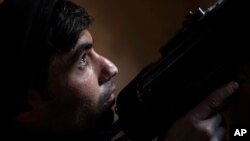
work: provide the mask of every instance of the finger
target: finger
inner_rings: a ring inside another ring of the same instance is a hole
[[[225,133],[225,129],[223,127],[219,127],[214,134],[214,135],[211,139],[210,141],[223,141]]]
[[[221,115],[217,113],[218,114],[216,114],[205,120],[199,122],[198,124],[198,128],[207,132],[208,135],[212,136],[216,131],[221,123],[222,119],[222,116]]]
[[[238,88],[239,86],[237,82],[231,82],[227,84],[216,90],[211,94],[207,97],[197,106],[189,113],[191,117],[193,114],[193,118],[198,119],[196,120],[205,119],[209,116],[214,112],[218,110],[221,106],[225,104],[225,100],[229,98],[229,97],[233,95]]]

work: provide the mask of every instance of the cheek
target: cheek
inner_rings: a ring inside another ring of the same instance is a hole
[[[91,104],[91,106],[94,106],[98,104],[99,103],[100,89],[97,79],[93,72],[89,71],[91,72],[87,72],[83,75],[74,74],[70,75],[69,76],[67,86],[68,87],[71,94],[69,94],[73,96],[79,100],[83,100],[88,101],[89,104]]]

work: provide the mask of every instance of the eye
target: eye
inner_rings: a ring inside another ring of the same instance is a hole
[[[86,58],[85,57],[81,59],[79,63],[80,69],[84,69],[88,64],[88,62]]]

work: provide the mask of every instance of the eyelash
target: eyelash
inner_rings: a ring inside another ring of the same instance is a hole
[[[88,65],[88,61],[86,57],[84,55],[83,59],[82,57],[79,63],[79,68],[81,69],[83,69]]]

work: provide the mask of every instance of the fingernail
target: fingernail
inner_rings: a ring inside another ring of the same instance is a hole
[[[231,82],[231,85],[234,91],[238,89],[239,87],[239,83],[237,82]]]

